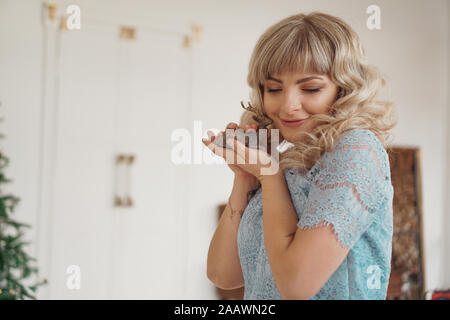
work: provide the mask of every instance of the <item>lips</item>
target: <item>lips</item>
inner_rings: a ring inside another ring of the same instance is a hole
[[[306,117],[305,119],[301,119],[289,120],[283,120],[282,118],[282,121],[287,122],[296,122],[304,120],[306,120]]]
[[[281,121],[284,126],[290,127],[294,127],[302,125],[307,119],[302,119],[298,120],[294,120],[290,121],[282,120]]]

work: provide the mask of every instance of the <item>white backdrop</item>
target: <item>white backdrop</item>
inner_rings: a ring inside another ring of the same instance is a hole
[[[174,129],[187,126],[189,65],[191,54],[189,48],[182,48],[182,38],[156,34],[138,28],[138,36],[133,40],[118,38],[118,25],[85,22],[79,32],[59,32],[57,64],[57,102],[55,167],[50,209],[52,216],[50,223],[50,282],[51,298],[120,298],[179,299],[184,293],[186,262],[186,231],[183,227],[186,215],[185,196],[186,167],[173,165],[170,158],[171,147],[165,139]],[[133,154],[135,158],[130,174],[130,195],[134,205],[130,208],[113,208],[115,156],[119,154]],[[79,266],[83,277],[81,290],[66,290],[67,275],[60,271],[73,264]]]

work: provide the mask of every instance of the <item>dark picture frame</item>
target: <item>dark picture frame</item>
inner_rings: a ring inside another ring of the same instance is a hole
[[[422,180],[421,165],[421,152],[419,148],[413,147],[393,147],[387,149],[390,162],[392,184],[394,189],[393,210],[393,234],[392,249],[391,272],[387,296],[387,300],[415,300],[424,299],[425,289],[425,272],[423,234]]]

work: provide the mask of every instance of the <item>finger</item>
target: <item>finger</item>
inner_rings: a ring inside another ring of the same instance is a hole
[[[209,148],[210,150],[214,152],[214,150],[212,149],[214,146],[214,135],[212,139],[204,138],[202,138],[202,140],[203,144]]]
[[[220,156],[224,159],[226,163],[231,164],[235,164],[237,160],[236,161],[237,157],[234,151],[228,148],[222,148],[217,146],[216,149],[216,154]]]
[[[206,146],[208,147],[211,142],[208,138],[202,138],[202,143]]]
[[[208,129],[207,133],[209,137],[209,140],[212,142],[214,142],[218,136],[215,135],[213,131],[209,130]],[[220,133],[219,134],[220,136]]]
[[[248,153],[249,151],[247,147],[239,141],[236,139],[228,139],[227,142],[227,144],[231,146],[234,152],[239,159],[240,159],[238,163],[248,163],[247,158],[248,160]]]
[[[232,150],[226,149],[219,146],[214,143],[212,142],[214,141],[207,141],[207,139],[203,138],[205,139],[202,139],[204,143],[214,154],[227,160],[226,157],[226,152],[232,152]],[[226,161],[232,163],[234,162],[230,162],[235,160]],[[231,157],[231,156],[232,155],[228,156]],[[213,138],[214,140],[214,137]]]
[[[230,122],[226,127],[226,129],[233,129],[238,127],[238,124],[234,123],[235,122]]]
[[[216,138],[216,136],[212,136],[211,141],[212,142],[214,142]]]
[[[222,149],[218,147],[213,143],[211,142],[213,141],[208,141],[206,145],[211,151],[212,152],[215,154],[220,156],[220,149]]]

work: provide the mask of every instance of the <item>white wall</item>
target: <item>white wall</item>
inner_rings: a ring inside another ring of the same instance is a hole
[[[36,242],[37,234],[37,219],[36,212],[39,201],[38,197],[39,163],[40,156],[39,151],[41,88],[42,37],[40,19],[40,2],[24,0],[0,0],[0,99],[1,103],[0,116],[4,119],[0,126],[0,132],[7,137],[1,140],[2,153],[10,158],[10,163],[5,173],[13,182],[5,186],[2,192],[9,192],[22,199],[16,209],[15,216],[17,220],[31,224],[32,228],[26,232],[26,240]],[[36,252],[36,245],[28,246],[29,253],[34,256]]]
[[[446,192],[446,197],[444,197],[444,213],[443,211],[444,221],[442,227],[446,236],[444,239],[444,243],[448,245],[442,247],[444,268],[446,269],[446,266],[450,265],[450,235],[447,230],[450,230],[450,210],[448,209],[450,206],[450,62],[449,64],[450,58],[450,2],[447,1],[447,35],[447,104],[447,123],[446,127],[447,131],[446,147],[447,145],[446,162],[446,175],[445,175],[447,183],[445,188]],[[444,276],[446,277],[444,282],[448,285],[450,284],[450,275],[447,271]]]
[[[359,0],[337,1],[300,1],[280,0],[276,2],[252,0],[240,1],[191,1],[88,0],[63,2],[80,4],[83,15],[95,16],[98,11],[130,24],[138,20],[166,29],[188,31],[192,23],[201,24],[204,28],[202,43],[196,44],[192,92],[192,120],[202,120],[204,128],[222,128],[230,121],[237,121],[241,111],[239,101],[248,99],[249,90],[246,83],[247,67],[252,49],[260,34],[270,25],[291,14],[321,10],[341,17],[350,23],[360,36],[370,60],[386,74],[392,96],[399,108],[400,120],[395,132],[395,144],[417,146],[422,148],[424,226],[427,288],[450,286],[450,277],[445,272],[450,261],[449,251],[450,239],[443,232],[450,227],[447,208],[450,196],[449,149],[450,133],[447,129],[450,122],[448,109],[450,105],[447,93],[449,86],[449,45],[448,18],[450,14],[447,0],[426,1],[422,0],[376,1],[381,8],[382,30],[371,31],[366,28],[366,8],[374,1]],[[9,189],[23,199],[16,216],[35,226],[38,188],[39,125],[42,34],[39,19],[41,1],[23,0],[0,0],[0,99],[3,104],[1,115],[7,118],[1,128],[8,135],[3,144],[5,153],[12,159],[8,174],[14,181]],[[209,244],[217,222],[217,204],[225,202],[231,190],[232,175],[226,166],[191,165],[188,226],[189,242],[188,299],[214,298],[214,288],[206,278],[206,257]],[[36,228],[27,235],[32,239],[36,238]]]

